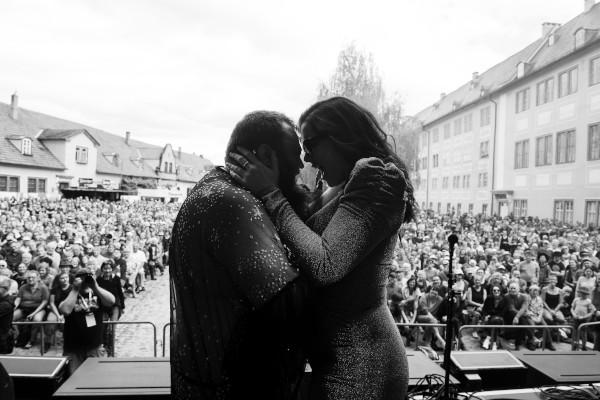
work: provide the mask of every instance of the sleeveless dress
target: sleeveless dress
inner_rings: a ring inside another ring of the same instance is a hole
[[[290,249],[293,262],[316,287],[314,325],[309,352],[309,360],[313,371],[310,392],[310,399],[403,399],[406,394],[408,379],[408,366],[403,342],[386,303],[386,286],[399,228],[404,218],[406,181],[402,172],[393,163],[386,163],[377,158],[360,159],[355,166],[343,191],[308,220],[306,225],[299,219],[279,189],[262,198],[284,244]]]

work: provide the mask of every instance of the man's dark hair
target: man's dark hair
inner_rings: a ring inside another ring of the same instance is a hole
[[[295,128],[294,122],[284,114],[272,111],[255,111],[244,116],[236,125],[232,133],[226,149],[226,154],[235,151],[237,146],[243,147],[251,151],[256,149],[262,144],[267,144],[279,154],[281,153],[282,134],[284,133],[284,126],[288,125]]]
[[[46,263],[50,266],[52,265],[53,261],[51,258],[47,257],[43,257],[38,261],[38,265],[39,264],[43,262]]]
[[[239,146],[251,151],[257,149],[262,144],[269,145],[278,155],[285,154],[283,150],[283,136],[286,132],[286,126],[290,127],[297,131],[297,128],[293,121],[282,113],[271,111],[254,111],[244,116],[236,125],[231,135],[226,151],[226,160],[230,161],[227,155],[231,152],[237,152],[236,146]],[[294,177],[281,175],[279,185],[281,190],[299,216],[304,219],[308,216],[308,204],[311,198],[307,188],[303,186],[298,186],[294,180]],[[282,161],[280,158],[280,166]]]

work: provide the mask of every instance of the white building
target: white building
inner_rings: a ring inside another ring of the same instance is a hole
[[[599,224],[600,206],[600,7],[591,0],[585,0],[583,13],[564,24],[542,23],[540,38],[482,74],[474,73],[469,82],[442,98],[415,116],[423,124],[423,132],[419,133],[418,165],[420,180],[416,196],[420,205],[440,212],[475,213],[543,217],[566,223],[582,222],[593,225]]]
[[[85,195],[115,198],[126,194],[141,197],[136,189],[143,188],[143,197],[171,201],[181,201],[212,164],[201,156],[173,150],[170,144],[161,147],[134,140],[128,131],[124,137],[112,134],[88,126],[20,108],[17,95],[12,95],[11,104],[0,103],[0,197],[17,197],[36,196],[55,198],[62,196]]]

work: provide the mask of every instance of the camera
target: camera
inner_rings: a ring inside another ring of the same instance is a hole
[[[92,284],[93,282],[93,275],[91,272],[85,271],[84,271],[77,273],[75,276],[75,278],[80,278],[84,284]]]

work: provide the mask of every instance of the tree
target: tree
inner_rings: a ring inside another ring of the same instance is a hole
[[[397,153],[406,164],[410,172],[414,170],[416,155],[417,132],[421,129],[417,120],[411,117],[404,117],[401,99],[397,92],[387,101],[381,77],[378,71],[372,54],[366,54],[362,52],[353,43],[340,52],[337,65],[335,71],[329,80],[329,84],[321,83],[318,89],[318,101],[334,96],[343,96],[351,99],[366,108],[373,113],[386,133],[392,138],[391,143]]]
[[[343,96],[351,99],[371,111],[374,115],[379,116],[384,109],[385,99],[385,94],[382,85],[382,80],[378,72],[372,54],[366,55],[357,49],[354,43],[340,52],[336,69],[334,73],[331,77],[328,85],[321,83],[319,87],[319,92],[318,99],[320,100],[335,96]]]

